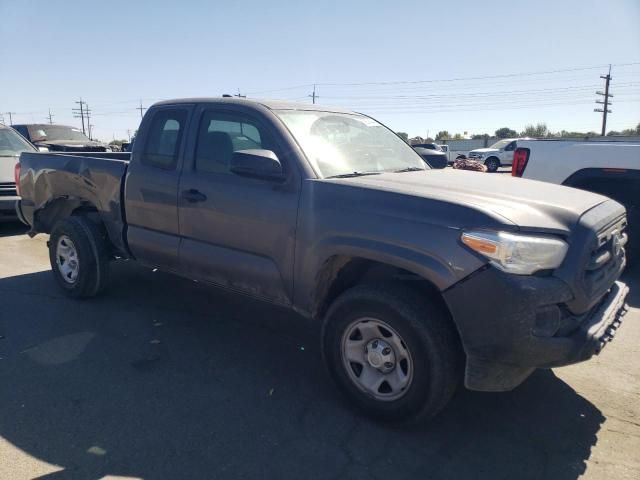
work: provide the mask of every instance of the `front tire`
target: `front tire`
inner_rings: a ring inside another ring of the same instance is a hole
[[[398,285],[382,287],[359,285],[346,291],[330,306],[323,328],[323,353],[330,373],[340,389],[359,410],[372,417],[386,421],[423,421],[436,415],[450,400],[459,382],[460,349],[456,332],[442,307],[419,293]]]
[[[485,165],[487,168],[488,172],[492,173],[497,171],[501,164],[498,158],[494,157],[490,157],[485,161]]]
[[[108,243],[106,236],[100,227],[83,216],[73,216],[57,222],[49,238],[49,254],[52,271],[58,284],[71,298],[85,298],[95,296],[106,286],[109,266]]]

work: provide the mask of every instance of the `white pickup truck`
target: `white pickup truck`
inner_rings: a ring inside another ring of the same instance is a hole
[[[626,207],[629,225],[630,249],[636,251],[640,245],[640,141],[578,141],[556,140],[519,140],[514,155],[512,169],[513,176],[569,186],[605,195],[618,201]]]
[[[468,158],[479,161],[485,165],[490,173],[497,171],[499,167],[512,165],[514,152],[519,143],[519,139],[503,139],[496,142],[489,147],[471,150],[468,155]]]

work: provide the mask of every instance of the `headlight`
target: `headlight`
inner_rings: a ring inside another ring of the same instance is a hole
[[[567,243],[555,237],[539,235],[532,235],[516,234],[505,232],[469,231],[462,234],[461,239],[463,243],[473,250],[490,259],[493,264],[505,272],[522,275],[529,275],[538,271],[557,268],[562,262],[566,254],[568,247]]]

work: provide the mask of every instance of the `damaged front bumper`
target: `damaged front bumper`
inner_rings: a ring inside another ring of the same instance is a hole
[[[625,300],[629,290],[623,282],[616,281],[598,303],[588,311],[580,315],[573,314],[563,305],[572,299],[572,292],[566,283],[554,277],[543,277],[510,275],[489,267],[448,290],[444,295],[459,331],[466,354],[465,386],[470,389],[484,391],[505,391],[513,389],[523,381],[537,368],[551,368],[584,361],[596,354],[613,338],[627,310]]]

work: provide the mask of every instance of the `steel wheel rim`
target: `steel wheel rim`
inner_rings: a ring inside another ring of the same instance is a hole
[[[350,380],[362,391],[377,400],[384,401],[391,401],[399,399],[407,393],[412,382],[413,376],[413,363],[410,351],[400,335],[384,321],[369,317],[363,317],[354,321],[348,326],[343,335],[341,345],[341,354],[344,367]]]
[[[55,255],[56,253],[56,264],[61,276],[66,283],[72,284],[76,282],[79,271],[79,263],[77,250],[72,240],[68,236],[64,235],[57,240]]]

